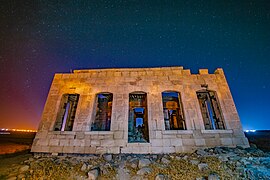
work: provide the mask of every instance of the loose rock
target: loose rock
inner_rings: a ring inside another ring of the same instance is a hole
[[[20,174],[16,177],[19,179],[25,178],[25,174]]]
[[[29,168],[29,166],[27,165],[22,166],[19,170],[19,172],[24,172],[28,170]]]
[[[150,163],[151,165],[151,161],[148,159],[141,159],[140,158],[138,167],[141,168],[149,165]]]
[[[161,174],[158,174],[155,178],[155,180],[165,180],[166,179],[165,175]]]
[[[198,160],[190,160],[190,163],[194,165],[198,165],[200,161]]]
[[[88,172],[88,179],[91,180],[96,180],[97,179],[99,174],[99,170],[98,169],[94,169]]]
[[[184,160],[188,160],[188,156],[186,154],[183,158]]]
[[[103,156],[104,160],[108,162],[112,160],[112,155],[110,154],[106,154],[104,155]]]
[[[203,177],[197,177],[196,180],[205,180],[205,178]]]
[[[203,171],[208,169],[208,164],[204,163],[200,163],[199,165],[198,163],[198,167],[200,171]]]
[[[197,154],[201,156],[204,156],[208,154],[208,153],[203,150],[204,149],[199,149],[196,151],[196,155]]]
[[[211,174],[208,176],[208,180],[219,180],[220,179],[218,175],[216,174]]]
[[[84,163],[81,168],[81,171],[85,171],[87,169],[87,165]]]
[[[164,164],[169,164],[171,162],[169,160],[164,157],[161,159],[161,162]]]
[[[132,168],[137,168],[138,166],[138,159],[134,158],[130,160],[129,163]]]
[[[148,167],[144,167],[140,169],[137,173],[139,175],[146,175],[152,172],[152,169]]]
[[[54,175],[59,176],[63,175],[65,179],[69,178],[78,180],[87,179],[97,179],[101,178],[118,179],[145,179],[147,174],[151,173],[151,178],[158,180],[170,179],[171,176],[167,176],[162,169],[167,167],[169,163],[173,163],[169,165],[176,165],[177,161],[182,162],[185,160],[186,166],[191,166],[192,171],[187,170],[187,175],[197,180],[203,180],[207,179],[212,180],[217,180],[221,179],[218,174],[212,173],[205,176],[205,173],[213,172],[217,172],[226,176],[225,179],[270,179],[270,153],[265,153],[252,147],[244,149],[240,148],[220,147],[202,149],[190,154],[170,154],[146,155],[128,154],[114,155],[108,154],[100,156],[94,155],[59,156],[49,157],[44,156],[37,158],[30,158],[20,163],[23,165],[15,164],[10,167],[11,171],[8,171],[8,175],[4,176],[8,179],[24,179],[39,176],[39,170],[53,167],[48,170],[52,176],[49,177],[44,174],[43,179],[53,178]],[[62,172],[57,173],[59,165]],[[195,165],[199,168],[192,172]],[[219,167],[221,167],[221,172],[217,171]],[[168,173],[174,172],[169,169],[168,168]],[[82,172],[77,172],[78,168]],[[83,176],[83,172],[87,172]],[[200,154],[206,154],[203,156]],[[154,170],[155,174],[152,174]]]

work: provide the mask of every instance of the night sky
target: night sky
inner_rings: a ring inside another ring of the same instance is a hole
[[[69,1],[11,0],[0,0],[0,127],[11,128],[24,128],[37,129],[53,75],[58,72],[69,72],[75,69],[130,67],[182,66],[191,69],[192,73],[198,73],[198,68],[208,68],[211,74],[218,67],[223,67],[232,92],[244,129],[270,129],[270,72],[270,1],[255,0],[201,1],[197,0],[191,1],[117,1]]]

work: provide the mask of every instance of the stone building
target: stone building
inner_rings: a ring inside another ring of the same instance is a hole
[[[132,68],[76,70],[72,73],[62,74],[55,74],[37,133],[32,146],[32,152],[57,153],[83,153],[87,154],[100,153],[160,153],[189,152],[201,147],[226,146],[232,147],[237,145],[245,147],[250,146],[244,134],[234,102],[222,69],[218,68],[213,74],[209,74],[207,69],[200,69],[198,74],[191,74],[190,70],[182,67],[162,67],[160,68]]]

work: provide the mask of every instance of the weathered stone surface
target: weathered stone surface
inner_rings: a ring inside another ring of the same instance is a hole
[[[20,172],[24,172],[28,170],[29,168],[29,166],[27,165],[22,166],[19,170]]]
[[[196,180],[205,180],[205,178],[203,177],[197,177]]]
[[[151,165],[151,161],[148,159],[140,159],[139,162],[138,167],[141,168],[149,165],[150,163]]]
[[[196,154],[203,156],[207,155],[208,153],[202,149],[198,149],[196,152]]]
[[[25,174],[19,174],[17,177],[17,179],[21,179],[25,178]]]
[[[171,161],[166,158],[164,156],[161,160],[162,163],[165,164],[169,164],[170,162]]]
[[[194,165],[198,165],[200,161],[199,160],[195,160],[194,159],[190,160],[190,163]]]
[[[91,180],[96,180],[98,178],[99,174],[99,169],[94,169],[92,170],[87,173],[88,175],[88,179]]]
[[[87,165],[84,163],[81,168],[81,171],[85,171],[87,169]]]
[[[188,160],[188,156],[186,154],[183,158],[184,160]]]
[[[166,176],[162,174],[158,174],[157,176],[156,174],[155,180],[165,180],[166,178]]]
[[[208,175],[208,180],[220,180],[219,176],[216,174],[212,174]]]
[[[133,168],[137,168],[138,166],[139,160],[136,158],[132,158],[134,159],[130,159],[129,162],[130,166]]]
[[[103,156],[106,162],[107,161],[108,162],[112,160],[112,154],[107,154],[103,155]]]
[[[144,167],[140,169],[137,173],[139,175],[144,175],[148,174],[152,172],[152,169],[149,167]]]
[[[121,161],[118,168],[117,169],[116,179],[122,180],[123,178],[123,180],[126,179],[130,179],[130,175],[129,170],[125,167],[125,163],[122,161]]]
[[[73,73],[57,74],[55,76],[45,105],[41,122],[32,147],[32,152],[38,152],[51,153],[55,155],[63,153],[94,154],[113,154],[126,153],[151,154],[191,152],[199,148],[204,148],[216,146],[230,146],[249,147],[248,142],[244,135],[241,125],[224,73],[222,69],[217,69],[214,74],[209,74],[207,69],[201,69],[198,74],[191,74],[190,70],[182,67],[160,67],[156,68],[133,68],[74,70]],[[148,127],[149,141],[142,138],[142,131],[133,132],[136,143],[129,143],[128,140],[131,137],[129,133],[129,94],[133,92],[143,92],[147,94],[146,99],[147,114],[150,119],[146,119]],[[204,130],[208,128],[203,119],[201,107],[199,103],[197,93],[208,88],[216,92],[216,98],[222,103],[218,104],[224,116],[224,122],[229,129]],[[185,129],[172,130],[168,130],[164,117],[162,97],[162,92],[172,90],[179,92],[179,99],[183,109]],[[109,129],[103,130],[94,130],[92,126],[94,124],[97,103],[96,98],[99,92],[110,92],[113,96],[112,109]],[[73,99],[79,97],[78,104],[72,108],[75,116],[73,126],[66,129],[60,129],[62,126],[63,113],[65,112],[64,103],[61,99],[72,95]],[[220,152],[204,152],[203,150],[196,153],[202,156]],[[148,142],[140,143],[138,139]],[[106,161],[111,161],[109,156]],[[239,152],[244,150],[238,148]],[[251,148],[250,154],[253,153]]]
[[[204,163],[200,163],[199,165],[198,163],[198,167],[200,171],[203,171],[208,169],[208,164]]]

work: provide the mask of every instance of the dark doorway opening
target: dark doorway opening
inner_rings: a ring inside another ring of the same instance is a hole
[[[221,110],[216,94],[214,91],[204,90],[202,90],[197,92],[197,95],[199,102],[204,123],[205,128],[206,130],[225,129],[225,127]]]
[[[149,132],[148,127],[147,102],[147,98],[146,93],[142,92],[137,92],[133,93],[129,93],[129,112],[128,131],[128,142],[130,143],[134,143],[138,142],[141,143],[145,143],[149,142]]]

